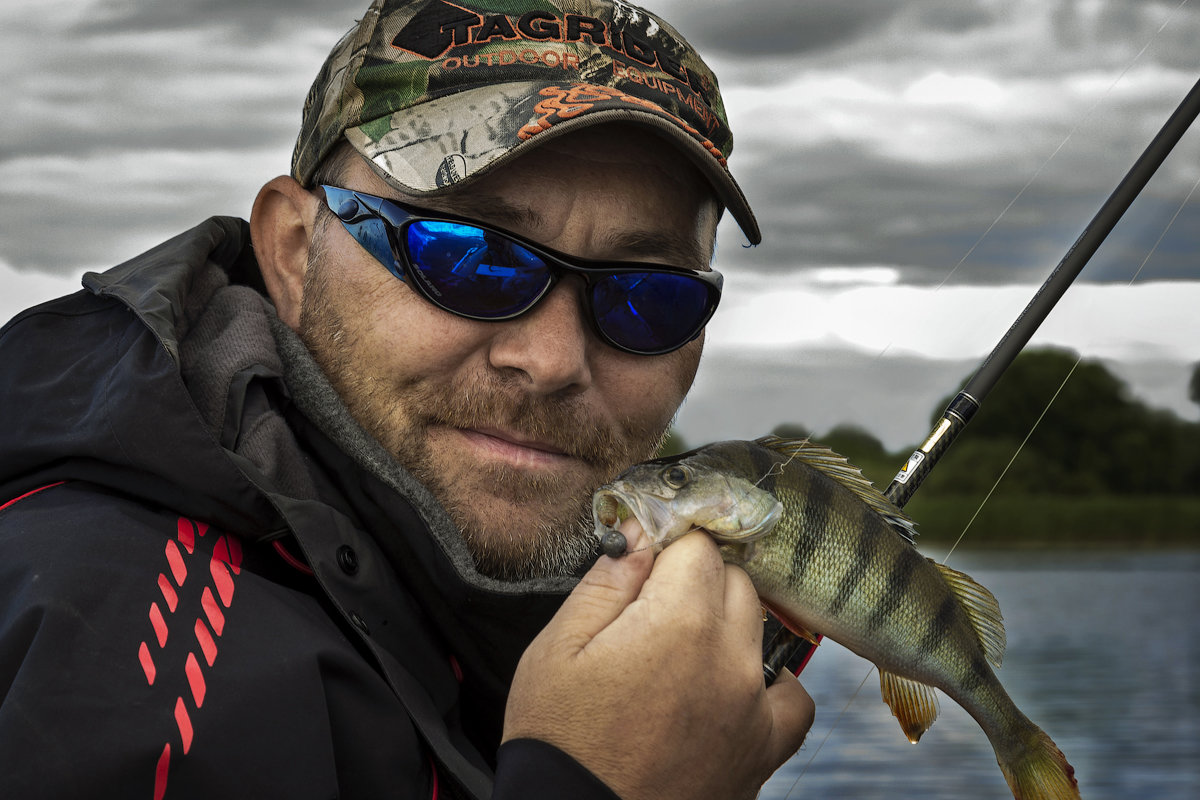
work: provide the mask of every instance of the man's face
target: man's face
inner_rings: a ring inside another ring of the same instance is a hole
[[[357,244],[332,215],[324,214],[311,249],[300,320],[300,334],[358,421],[437,497],[460,528],[481,572],[508,579],[568,573],[594,550],[590,521],[590,493],[631,464],[652,457],[696,373],[702,338],[671,354],[647,357],[623,353],[598,340],[583,317],[580,278],[566,277],[526,315],[503,323],[466,320],[436,308],[398,280]],[[418,200],[397,194],[356,158],[341,185],[494,224],[560,252],[583,258],[656,262],[692,268],[707,267],[719,212],[705,183],[681,155],[652,135],[625,128],[603,127],[554,140],[453,196]]]

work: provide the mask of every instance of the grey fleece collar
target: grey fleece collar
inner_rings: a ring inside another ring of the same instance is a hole
[[[358,424],[298,336],[273,313],[269,313],[269,323],[283,367],[284,379],[299,410],[358,464],[411,502],[438,544],[464,582],[477,588],[504,595],[520,595],[534,593],[560,594],[569,591],[577,582],[577,578],[567,576],[507,582],[478,573],[457,527],[435,497],[393,458],[378,441]]]

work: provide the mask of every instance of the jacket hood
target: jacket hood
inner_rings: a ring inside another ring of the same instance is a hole
[[[180,337],[186,330],[184,307],[187,287],[202,273],[220,263],[235,262],[249,235],[238,219],[214,219],[102,275],[86,274],[83,291],[27,309],[0,329],[0,359],[6,378],[0,385],[0,408],[7,423],[0,428],[0,493],[7,498],[52,481],[85,480],[115,491],[143,498],[259,539],[283,526],[278,513],[211,436],[182,379],[179,364]]]

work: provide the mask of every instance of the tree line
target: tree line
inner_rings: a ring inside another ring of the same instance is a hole
[[[999,476],[1008,468],[996,491],[1000,495],[1196,495],[1200,485],[1200,424],[1184,420],[1172,412],[1150,407],[1133,396],[1128,386],[1100,362],[1078,360],[1077,354],[1054,347],[1023,352],[999,381],[976,416],[922,487],[921,495],[976,495],[989,491]],[[890,453],[874,435],[859,426],[841,426],[816,437],[801,424],[782,424],[771,431],[777,435],[812,438],[846,456],[883,490],[914,447]],[[1200,365],[1195,366],[1189,387],[1191,399],[1200,404]],[[930,426],[939,418],[953,395],[948,395],[931,411]],[[686,445],[676,437],[668,443],[666,452],[682,452]]]

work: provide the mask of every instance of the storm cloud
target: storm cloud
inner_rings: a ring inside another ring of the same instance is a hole
[[[736,140],[731,165],[759,218],[765,241],[750,249],[730,219],[722,223],[717,265],[727,276],[727,308],[736,309],[787,285],[813,285],[827,302],[865,285],[892,291],[897,304],[947,288],[1035,287],[1056,263],[1200,74],[1200,5],[1169,0],[746,0],[662,0],[650,3],[695,45],[718,74]],[[118,263],[213,214],[247,215],[259,185],[288,169],[304,96],[329,48],[363,11],[365,3],[301,0],[250,2],[235,0],[45,0],[0,8],[0,55],[7,101],[0,129],[0,271],[34,287],[38,275],[68,276]],[[1200,302],[1200,197],[1184,201],[1200,180],[1200,130],[1190,131],[1081,278],[1098,286],[1164,281]],[[1163,331],[1154,310],[1131,305],[1122,312],[1147,331],[1146,358],[1184,373],[1187,359],[1199,359],[1200,323]],[[728,333],[759,364],[782,358],[768,325],[757,332],[741,327]],[[1064,343],[1086,352],[1104,337],[1105,323],[1080,316],[1078,336]],[[979,346],[946,357],[937,376],[979,355]],[[814,370],[844,343],[822,341],[822,360],[786,358]],[[878,357],[858,344],[847,364]],[[1181,377],[1173,408],[1188,413]],[[875,323],[866,317],[851,323],[867,330]],[[1124,348],[1125,364],[1139,360]]]

